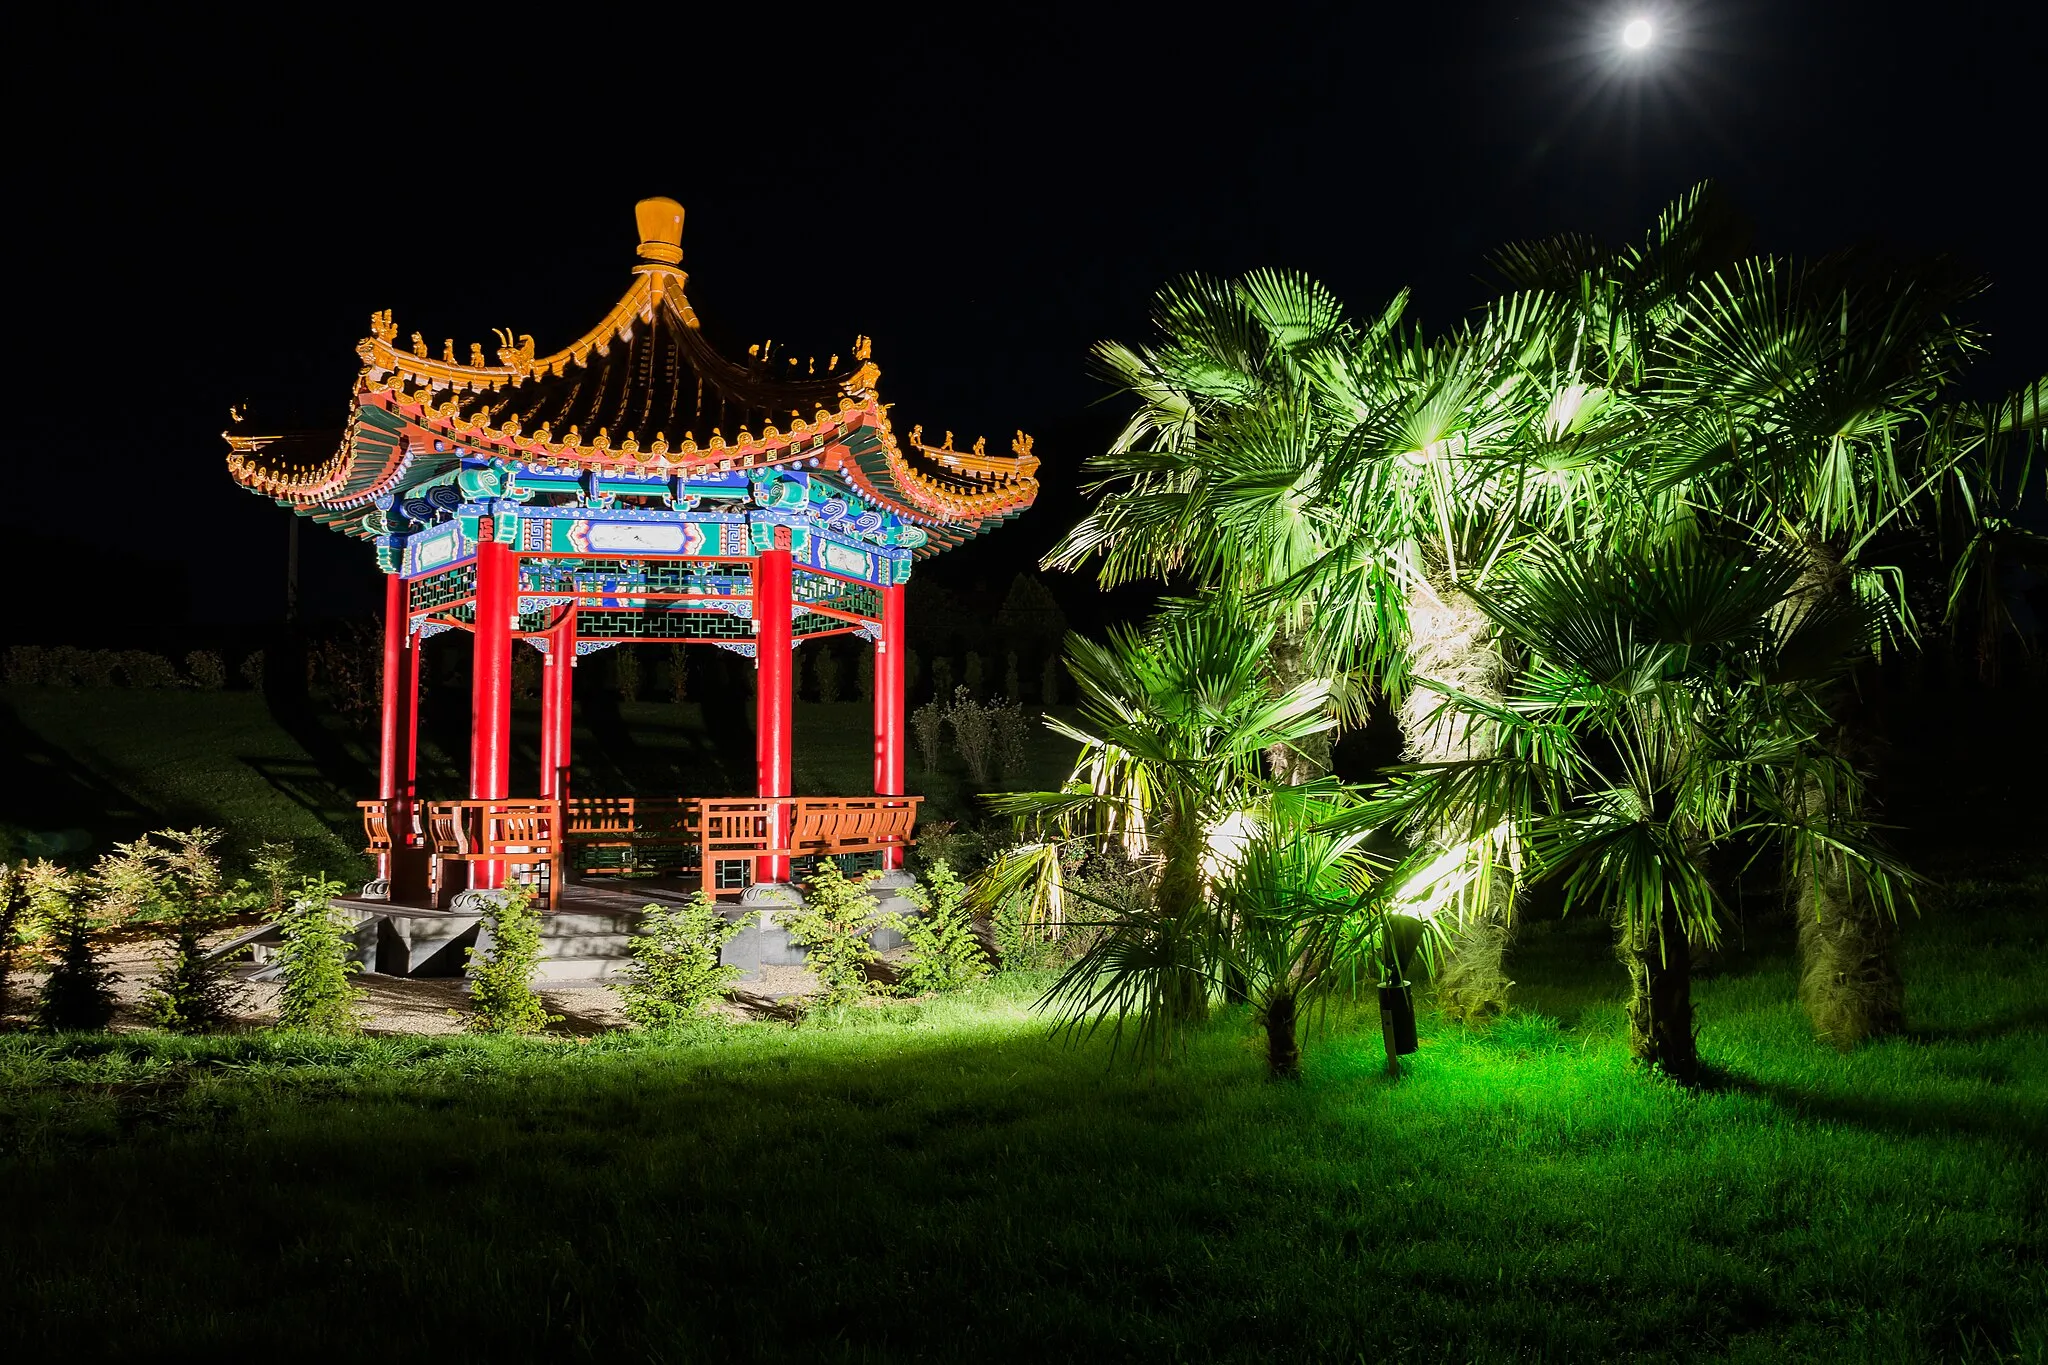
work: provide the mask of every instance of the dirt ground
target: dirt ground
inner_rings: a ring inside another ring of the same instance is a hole
[[[366,1031],[372,1034],[440,1035],[462,1033],[467,983],[459,978],[414,979],[362,973],[355,978]],[[103,949],[102,959],[115,975],[119,1009],[111,1031],[137,1031],[151,1027],[141,1010],[165,948],[159,938],[123,936]],[[617,990],[609,983],[540,983],[536,988],[551,1013],[562,1016],[554,1031],[573,1034],[592,1034],[631,1027]],[[736,1020],[787,1017],[801,998],[816,990],[815,977],[800,967],[771,966],[761,969],[761,979],[734,990],[714,1011]],[[240,1028],[264,1028],[276,1022],[280,988],[277,983],[244,980],[235,1022]],[[17,969],[10,980],[7,1021],[20,1026],[28,1022],[45,975],[38,969]],[[234,969],[244,979],[257,969],[246,965]],[[215,939],[222,942],[241,930],[229,929]]]

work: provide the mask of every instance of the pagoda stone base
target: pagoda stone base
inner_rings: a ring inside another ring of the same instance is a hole
[[[687,893],[663,886],[591,880],[566,887],[561,908],[541,914],[542,957],[535,979],[542,982],[601,982],[622,979],[631,963],[629,943],[646,904],[679,902]],[[415,908],[345,896],[333,904],[356,924],[351,939],[355,963],[365,972],[404,977],[460,977],[467,974],[468,950],[487,946],[481,915],[473,910]],[[759,983],[763,966],[802,966],[805,953],[775,920],[778,910],[802,904],[801,894],[785,884],[763,884],[750,888],[738,905],[720,905],[721,913],[744,926],[721,950],[721,963],[741,969],[740,986]],[[877,915],[916,911],[901,891],[914,883],[905,873],[888,873],[871,885]],[[877,951],[886,951],[904,942],[900,931],[880,926],[869,937]]]

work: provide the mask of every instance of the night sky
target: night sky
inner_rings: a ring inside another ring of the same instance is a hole
[[[105,585],[127,622],[90,631],[102,640],[279,618],[287,515],[229,483],[219,437],[230,403],[248,403],[259,425],[339,425],[371,311],[391,307],[401,333],[493,345],[491,327],[531,333],[544,353],[594,324],[630,282],[634,200],[657,192],[683,201],[691,299],[716,336],[823,356],[868,333],[899,423],[1006,442],[1019,426],[1036,434],[1048,490],[1031,516],[937,563],[961,585],[1006,582],[1074,520],[1076,470],[1115,424],[1086,356],[1098,338],[1144,339],[1150,295],[1174,275],[1280,265],[1312,271],[1361,311],[1410,284],[1424,322],[1447,325],[1487,297],[1484,256],[1504,241],[1571,230],[1634,236],[1663,203],[1703,177],[1721,181],[1768,248],[1807,254],[1863,241],[1958,257],[1994,282],[1979,311],[1993,347],[1976,376],[1986,393],[2048,370],[2048,274],[2037,208],[2048,57],[2032,6],[1860,4],[1257,6],[1105,20],[1112,7],[952,10],[911,22],[848,7],[829,20],[762,5],[773,21],[740,31],[672,5],[603,32],[564,19],[576,8],[472,7],[446,19],[405,7],[346,8],[335,28],[218,26],[189,12],[17,39],[10,164],[15,371],[6,531],[42,580]],[[364,547],[308,527],[304,603],[310,616],[371,610],[378,578]],[[70,594],[36,594],[12,638],[76,639],[79,611]],[[1620,24],[1640,12],[1660,29],[1647,54],[1618,61]]]

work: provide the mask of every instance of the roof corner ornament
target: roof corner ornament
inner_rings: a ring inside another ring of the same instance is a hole
[[[535,343],[531,334],[518,334],[516,341],[513,331],[503,328],[492,328],[500,343],[496,355],[502,365],[509,369],[520,371],[529,370],[535,361]]]
[[[371,328],[373,336],[388,345],[395,339],[397,331],[393,318],[392,310],[387,309],[371,314]]]

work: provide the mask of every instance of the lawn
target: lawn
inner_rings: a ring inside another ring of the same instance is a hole
[[[2048,1341],[2048,951],[2041,912],[2048,880],[2038,869],[1950,887],[1908,931],[1912,1035],[1841,1057],[1807,1041],[1778,927],[1757,925],[1723,974],[1701,983],[1702,1051],[1722,1068],[1705,1092],[1685,1092],[1632,1069],[1620,1044],[1619,976],[1592,921],[1532,924],[1516,961],[1529,1011],[1474,1033],[1430,1021],[1405,1077],[1386,1079],[1375,1019],[1334,1010],[1298,1084],[1269,1084],[1242,1020],[1226,1016],[1177,1062],[1150,1070],[1048,1039],[1028,979],[1007,978],[962,998],[874,1006],[835,1023],[725,1025],[679,1035],[616,1034],[588,1040],[0,1038],[0,1098],[8,1235],[0,1244],[0,1322],[26,1349],[77,1358],[373,1354],[380,1359],[1388,1359],[2040,1360]]]

